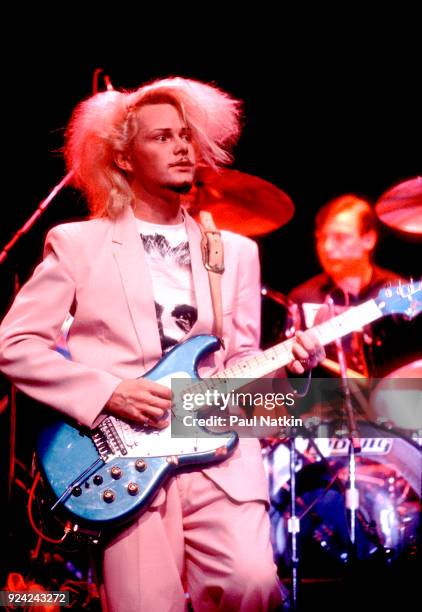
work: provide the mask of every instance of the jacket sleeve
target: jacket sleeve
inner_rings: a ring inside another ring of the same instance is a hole
[[[19,389],[33,398],[59,410],[84,425],[91,427],[121,379],[106,372],[67,359],[54,349],[62,325],[76,297],[78,251],[76,241],[63,226],[58,226],[48,233],[45,245],[43,261],[38,265],[29,281],[22,287],[0,327],[0,369]]]

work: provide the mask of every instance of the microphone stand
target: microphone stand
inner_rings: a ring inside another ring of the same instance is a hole
[[[359,492],[356,485],[356,454],[360,453],[361,449],[359,436],[352,404],[350,389],[347,378],[347,367],[345,355],[341,340],[339,337],[335,342],[340,370],[342,386],[344,396],[347,421],[347,428],[349,443],[349,448],[348,452],[349,460],[349,474],[345,503],[349,518],[349,533],[351,545],[351,555],[354,560],[356,557],[356,525],[357,511],[359,507]],[[331,316],[335,316],[334,302],[331,296],[327,296],[326,301],[329,307]]]
[[[291,610],[294,612],[298,610],[299,567],[298,542],[297,542],[300,531],[300,520],[296,513],[296,463],[297,459],[296,444],[296,438],[293,432],[289,439],[290,477],[290,493],[291,513],[287,525],[288,531],[291,537],[291,570],[292,574],[291,593]]]
[[[8,256],[9,252],[18,241],[24,234],[28,233],[38,218],[43,214],[50,203],[63,188],[69,183],[73,176],[74,172],[70,171],[65,176],[52,190],[48,196],[43,200],[41,202],[31,216],[25,223],[15,234],[9,242],[4,247],[0,254],[0,265],[3,264]]]

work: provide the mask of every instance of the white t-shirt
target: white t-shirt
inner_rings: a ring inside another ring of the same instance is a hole
[[[163,225],[151,223],[136,219],[137,226],[143,242],[147,264],[149,268],[152,280],[155,305],[162,349],[163,353],[182,340],[197,320],[197,308],[192,275],[190,253],[185,224],[169,225]]]

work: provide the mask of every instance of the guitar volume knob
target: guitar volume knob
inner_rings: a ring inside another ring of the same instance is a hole
[[[135,467],[137,471],[142,472],[146,470],[147,466],[146,462],[144,460],[140,459],[138,459],[135,463]]]
[[[107,503],[112,503],[115,499],[115,495],[113,491],[109,489],[108,489],[104,491],[103,496],[103,500]]]
[[[128,493],[133,496],[137,494],[139,492],[139,488],[137,484],[132,482],[130,482],[127,487]]]
[[[111,477],[115,480],[117,480],[121,478],[122,474],[122,470],[118,467],[117,466],[113,466],[110,471]]]

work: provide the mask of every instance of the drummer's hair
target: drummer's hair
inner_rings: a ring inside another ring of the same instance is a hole
[[[328,202],[318,211],[315,222],[315,228],[318,233],[328,220],[344,211],[355,210],[359,218],[360,230],[361,236],[371,231],[377,232],[378,226],[377,218],[374,210],[368,201],[351,193],[333,199]]]
[[[180,77],[172,77],[151,82],[133,91],[107,91],[99,93],[80,103],[74,110],[66,131],[64,154],[68,170],[73,172],[72,183],[83,192],[87,199],[91,214],[95,217],[117,217],[127,205],[133,205],[133,194],[125,173],[115,162],[116,153],[127,151],[139,128],[138,111],[143,105],[169,103],[177,109],[191,130],[199,164],[215,168],[232,162],[232,150],[240,135],[241,125],[242,103],[214,85]]]

